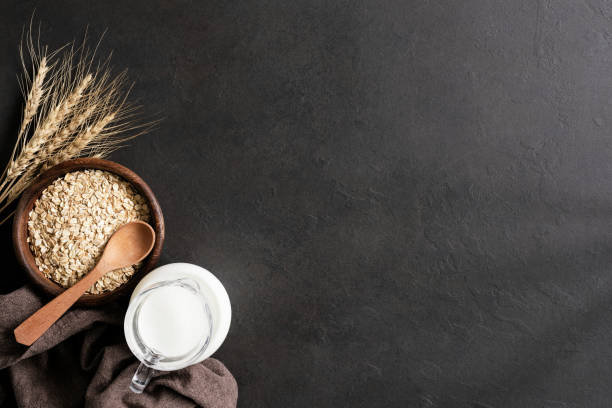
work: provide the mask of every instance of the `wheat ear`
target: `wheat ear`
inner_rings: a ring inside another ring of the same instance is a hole
[[[33,135],[15,161],[11,163],[7,172],[7,177],[8,181],[13,180],[21,174],[35,161],[39,161],[46,158],[42,155],[37,155],[38,151],[47,143],[53,144],[54,140],[50,139],[58,130],[61,124],[70,113],[72,109],[78,102],[93,77],[88,74],[75,89],[61,102],[52,108],[40,127],[37,127]]]
[[[18,140],[23,136],[28,126],[36,114],[44,92],[44,88],[43,86],[45,78],[49,69],[46,56],[41,59],[38,69],[38,71],[33,81],[27,96],[23,114],[23,119],[17,136]]]
[[[53,166],[78,156],[89,144],[97,138],[108,124],[113,121],[115,117],[115,112],[107,115],[93,125],[86,128],[83,132],[76,136],[74,140],[44,165],[40,170],[43,171]],[[11,187],[7,202],[0,210],[0,212],[11,202],[27,188],[34,177],[37,173],[38,168],[34,167],[29,170]],[[83,116],[84,120],[88,117]]]
[[[73,116],[70,120],[67,125],[62,128],[51,138],[48,141],[41,150],[39,155],[41,159],[45,161],[49,159],[54,153],[67,144],[68,140],[95,110],[96,106],[95,105],[89,107],[84,111]],[[78,86],[68,97],[65,105],[70,109],[77,105],[82,96],[84,91],[86,90],[93,78],[91,74],[88,74],[79,84]]]
[[[45,89],[44,87],[45,79],[50,68],[46,56],[44,56],[41,60],[36,74],[32,82],[26,98],[26,102],[24,107],[22,123],[21,123],[16,142],[11,156],[11,160],[4,170],[3,175],[8,174],[14,161],[14,158],[21,140],[22,140],[30,124],[37,113],[42,99],[44,97]],[[6,182],[6,179],[2,184],[3,186]]]
[[[69,141],[77,131],[98,109],[98,105],[92,105],[82,112],[74,116],[70,121],[67,126],[63,128],[53,140],[57,140],[57,143],[50,143],[45,146],[43,156],[46,161],[40,169],[40,173],[51,167],[58,162],[59,158],[52,156],[57,152],[62,155],[61,148],[66,147],[69,143]]]
[[[107,125],[113,121],[116,115],[116,111],[105,116],[93,125],[89,126],[82,132],[74,138],[74,139],[66,148],[55,155],[49,164],[52,166],[77,156],[94,140],[98,137]]]

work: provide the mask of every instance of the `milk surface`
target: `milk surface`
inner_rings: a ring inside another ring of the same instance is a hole
[[[210,322],[199,297],[188,289],[178,286],[170,286],[157,289],[151,292],[144,301],[139,312],[138,323],[141,339],[148,348],[156,353],[166,357],[177,357],[185,355],[193,351],[203,339],[209,335]]]

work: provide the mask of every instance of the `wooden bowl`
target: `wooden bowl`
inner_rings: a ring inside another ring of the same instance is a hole
[[[58,178],[70,172],[88,169],[96,169],[108,171],[121,177],[132,185],[148,202],[151,212],[151,222],[156,234],[156,240],[153,249],[140,268],[128,281],[113,291],[97,294],[85,294],[78,300],[77,305],[88,306],[98,305],[109,302],[131,292],[140,279],[154,267],[160,256],[165,234],[165,228],[163,216],[159,203],[148,185],[137,175],[126,167],[110,161],[94,158],[82,158],[64,162],[51,168],[38,177],[34,183],[23,193],[18,203],[13,222],[13,243],[17,259],[35,286],[50,296],[55,297],[65,289],[48,278],[38,269],[33,255],[26,240],[28,235],[28,219],[35,202],[46,187]]]

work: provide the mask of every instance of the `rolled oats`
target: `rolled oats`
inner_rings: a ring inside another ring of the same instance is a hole
[[[102,253],[106,242],[119,227],[128,222],[139,220],[148,222],[150,218],[150,210],[144,197],[137,192],[132,185],[116,175],[109,172],[92,169],[68,173],[50,184],[36,201],[29,215],[27,240],[40,270],[46,276],[64,287],[70,287],[94,267]],[[88,293],[97,294],[113,290],[129,280],[139,265],[110,271],[89,289]]]

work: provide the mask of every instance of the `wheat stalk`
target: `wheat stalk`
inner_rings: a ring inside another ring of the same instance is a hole
[[[4,212],[10,205],[32,182],[41,171],[67,160],[84,155],[103,157],[121,146],[123,142],[151,130],[158,122],[138,123],[136,113],[138,108],[126,102],[130,92],[125,71],[113,76],[109,65],[110,57],[97,64],[94,63],[97,46],[91,52],[85,45],[85,41],[78,47],[63,47],[51,54],[44,48],[41,54],[39,45],[35,47],[30,28],[28,37],[19,49],[24,69],[24,80],[20,83],[25,99],[22,121],[17,133],[17,140],[9,161],[0,179],[0,213]],[[24,57],[24,47],[35,69],[30,78]],[[52,61],[61,56],[57,64]],[[9,219],[10,213],[0,224]]]
[[[34,178],[34,172],[28,172],[16,182],[15,182],[7,192],[7,203],[0,210],[0,212],[5,208],[30,185]],[[0,226],[2,223],[0,221]]]

